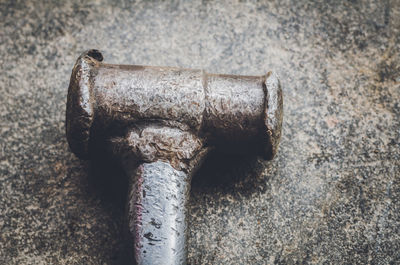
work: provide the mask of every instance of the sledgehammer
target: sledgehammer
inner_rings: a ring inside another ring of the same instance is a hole
[[[105,144],[112,154],[119,158],[130,179],[127,212],[129,236],[132,242],[131,251],[133,258],[137,264],[186,264],[186,207],[192,176],[210,149],[219,148],[228,153],[239,153],[260,155],[266,159],[272,159],[275,155],[280,141],[282,120],[282,92],[278,78],[271,72],[261,76],[244,76],[209,74],[202,70],[130,65],[103,64],[103,55],[97,50],[88,50],[78,58],[73,68],[69,86],[66,119],[66,133],[71,150],[81,159],[90,159],[93,155],[93,144]]]

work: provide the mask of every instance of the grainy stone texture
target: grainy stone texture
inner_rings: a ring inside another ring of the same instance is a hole
[[[312,1],[240,2],[207,1],[199,2],[115,2],[98,1],[2,1],[0,5],[0,116],[0,264],[123,264],[126,250],[121,239],[126,185],[123,174],[115,168],[102,166],[110,161],[100,161],[92,166],[78,159],[69,151],[65,136],[65,108],[68,83],[73,64],[80,53],[90,47],[103,50],[107,62],[203,68],[210,72],[255,75],[260,75],[271,69],[279,74],[284,90],[284,119],[282,141],[277,157],[268,163],[254,158],[211,156],[193,180],[189,213],[189,239],[188,260],[190,264],[290,264],[301,263],[394,264],[400,261],[400,1],[333,1],[322,3]]]

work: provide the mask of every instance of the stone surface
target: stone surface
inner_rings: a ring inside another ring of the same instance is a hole
[[[80,2],[74,1],[2,1],[0,5],[0,116],[0,264],[124,264],[125,254],[122,229],[126,184],[123,174],[114,167],[104,167],[110,161],[98,161],[92,166],[76,158],[68,149],[64,125],[67,88],[72,67],[78,55],[89,47],[103,50],[106,62],[203,68],[210,72],[257,75],[273,70],[279,74],[284,90],[284,123],[281,147],[275,160],[267,162],[254,158],[211,156],[193,180],[189,213],[189,264],[290,264],[301,263],[394,264],[400,262],[400,6],[399,0],[373,1],[329,1],[325,3],[289,0],[264,3],[249,1],[234,2],[214,1],[193,2],[123,1],[117,4],[106,0]]]

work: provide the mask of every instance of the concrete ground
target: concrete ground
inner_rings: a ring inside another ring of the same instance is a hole
[[[106,0],[88,1],[3,1],[0,8],[0,264],[124,264],[127,251],[123,239],[122,225],[126,192],[126,181],[122,172],[106,162],[90,164],[75,157],[69,150],[65,135],[65,112],[67,89],[73,64],[83,50],[97,48],[104,52],[105,62],[202,68],[210,72],[250,75],[260,75],[272,69],[280,76],[284,92],[284,117],[282,141],[277,157],[272,162],[250,157],[224,157],[212,155],[193,179],[189,211],[188,263],[197,264],[400,264],[400,4],[399,0],[369,1],[304,1],[294,0],[272,1],[122,1],[118,3]]]

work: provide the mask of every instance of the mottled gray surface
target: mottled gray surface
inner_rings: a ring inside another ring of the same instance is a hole
[[[189,260],[190,264],[340,263],[357,264],[366,263],[377,264],[400,263],[400,257],[400,4],[399,0],[375,1],[332,1],[325,3],[292,0],[263,3],[243,2],[226,3],[213,1],[193,2],[135,2],[89,1],[82,5],[79,1],[1,1],[0,6],[0,116],[0,264],[123,264],[125,253],[121,227],[126,193],[125,183],[120,171],[113,173],[113,169],[95,169],[108,162],[97,163],[96,168],[76,158],[68,149],[64,125],[67,88],[72,67],[78,55],[85,49],[98,48],[104,51],[106,62],[203,68],[210,72],[259,75],[272,68],[279,74],[284,88],[284,125],[281,147],[275,160],[267,162],[251,158],[229,158],[211,157],[193,181],[189,213]]]

